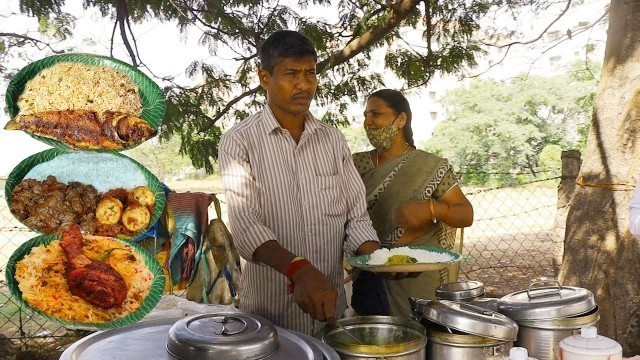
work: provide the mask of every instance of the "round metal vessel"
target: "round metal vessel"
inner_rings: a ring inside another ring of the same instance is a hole
[[[430,330],[428,332],[428,351],[426,359],[431,360],[445,359],[468,360],[502,360],[504,356],[508,356],[510,350],[512,346],[512,341],[507,341],[494,339],[467,334],[453,334]]]
[[[518,321],[519,329],[519,334],[518,339],[515,343],[516,346],[524,347],[528,349],[530,355],[541,360],[555,360],[554,352],[561,340],[572,335],[583,326],[596,326],[600,316],[597,307],[592,312],[576,317],[542,320],[533,320],[529,321],[523,320]]]
[[[408,360],[425,360],[426,331],[424,327],[417,322],[412,320],[388,316],[358,316],[339,320],[338,321],[342,327],[326,327],[322,340],[337,352],[342,360],[365,359]],[[351,333],[357,339],[354,339],[344,331]],[[358,344],[358,340],[363,344]]]
[[[500,360],[508,354],[518,334],[518,326],[514,321],[499,313],[462,302],[455,302],[443,300],[437,300],[421,304],[421,311],[423,315],[422,323],[428,330],[427,359],[434,360],[446,359],[475,360]]]
[[[483,283],[478,281],[459,281],[457,282],[446,283],[439,286],[436,290],[436,298],[440,300],[447,300],[463,302],[468,302],[474,299],[481,298],[484,296],[485,291]]]
[[[599,319],[599,312],[593,294],[587,289],[575,287],[561,286],[557,281],[553,281],[555,286],[534,287],[543,283],[532,283],[528,289],[516,292],[505,296],[498,301],[498,311],[516,321],[520,328],[515,346],[527,348],[530,356],[542,360],[555,360],[555,350],[561,340],[572,335],[583,326],[596,325]]]
[[[140,322],[120,328],[102,332],[97,332],[78,341],[65,350],[60,359],[65,360],[100,360],[104,359],[133,360],[175,360],[180,358],[171,355],[167,350],[167,341],[170,330],[174,324],[187,318],[181,317]],[[262,359],[267,360],[283,360],[298,359],[321,360],[339,360],[338,354],[326,344],[307,335],[281,328],[276,326],[277,350]],[[198,357],[198,359],[207,359],[207,357]],[[238,355],[244,359],[244,355]]]

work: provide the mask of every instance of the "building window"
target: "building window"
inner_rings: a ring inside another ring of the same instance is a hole
[[[561,56],[553,56],[549,58],[550,64],[553,65],[557,64],[561,59]]]
[[[429,97],[431,100],[435,100],[436,98],[436,92],[434,91],[429,91]]]
[[[590,22],[586,21],[582,21],[578,23],[578,26],[581,27],[586,27],[590,25]]]
[[[560,31],[551,31],[547,33],[547,36],[550,41],[556,40],[560,38],[561,36],[561,35]]]
[[[435,120],[433,121],[437,120],[437,112],[430,112],[430,113],[431,120]]]

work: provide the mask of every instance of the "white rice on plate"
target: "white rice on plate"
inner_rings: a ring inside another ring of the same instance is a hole
[[[366,263],[369,265],[383,265],[387,262],[388,258],[394,255],[406,255],[415,258],[418,263],[439,263],[452,261],[454,258],[450,255],[445,253],[441,253],[420,249],[413,249],[407,246],[389,249],[385,248],[375,250],[370,256],[370,260]]]
[[[56,177],[57,181],[67,184],[72,181],[94,186],[96,190],[102,193],[112,189],[121,188],[132,189],[138,186],[146,186],[147,182],[141,170],[133,163],[125,158],[107,153],[69,153],[60,155],[46,162],[37,165],[31,169],[24,178],[42,181],[51,175]]]

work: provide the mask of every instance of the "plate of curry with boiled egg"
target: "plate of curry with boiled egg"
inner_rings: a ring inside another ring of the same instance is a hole
[[[59,235],[41,235],[33,238],[22,244],[10,257],[6,267],[6,280],[11,294],[22,306],[50,320],[68,327],[93,330],[105,330],[130,325],[140,320],[156,306],[164,291],[166,279],[160,264],[151,254],[137,245],[115,238],[84,234],[79,225],[73,225]]]
[[[18,220],[32,230],[44,235],[60,235],[66,230],[77,224],[86,235],[112,237],[132,241],[141,238],[156,223],[164,209],[166,201],[165,188],[157,178],[142,165],[134,160],[120,153],[106,153],[84,152],[60,149],[49,149],[30,156],[19,163],[8,176],[5,187],[5,196],[11,212]]]
[[[55,148],[85,150],[103,152],[128,150],[156,135],[165,113],[165,99],[161,88],[145,74],[125,62],[110,57],[88,54],[70,53],[52,56],[33,62],[22,69],[11,79],[6,92],[6,103],[11,120],[3,126],[5,130],[22,130],[37,139]]]

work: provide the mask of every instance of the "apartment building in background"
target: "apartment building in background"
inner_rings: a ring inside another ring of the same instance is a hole
[[[566,3],[561,3],[541,13],[524,13],[518,19],[520,25],[503,18],[504,26],[517,27],[522,34],[521,38],[502,38],[498,44],[502,46],[487,46],[488,55],[478,59],[478,66],[459,76],[435,76],[427,87],[417,91],[408,91],[407,95],[412,106],[414,135],[418,141],[431,138],[434,127],[446,117],[446,110],[440,102],[441,98],[448,90],[462,86],[467,86],[475,78],[494,79],[500,81],[506,81],[525,74],[550,77],[565,73],[569,65],[577,61],[584,61],[588,58],[593,61],[602,62],[606,43],[608,20],[606,13],[609,1],[597,0],[586,0],[582,3],[573,5],[557,21],[553,22],[563,10]],[[403,85],[399,82],[392,80],[399,88]],[[511,47],[503,46],[513,42]]]

